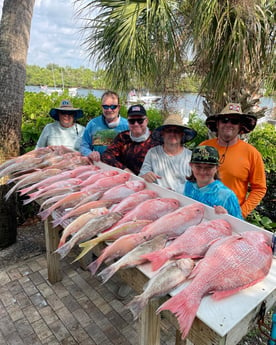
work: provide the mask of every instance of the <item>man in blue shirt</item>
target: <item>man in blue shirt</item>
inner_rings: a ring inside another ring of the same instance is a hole
[[[93,161],[100,161],[100,154],[104,152],[107,146],[112,143],[115,136],[119,133],[129,129],[127,119],[123,118],[119,115],[120,107],[119,97],[118,94],[112,91],[106,91],[102,96],[102,108],[103,114],[90,120],[87,125],[84,132],[80,149],[81,154],[88,157]]]

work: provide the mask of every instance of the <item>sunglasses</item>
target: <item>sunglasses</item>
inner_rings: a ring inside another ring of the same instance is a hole
[[[114,110],[119,106],[117,105],[102,105],[103,109],[107,110],[108,109]]]
[[[166,133],[170,133],[181,134],[184,132],[182,130],[175,128],[165,128],[162,130]]]
[[[236,125],[240,123],[240,120],[237,118],[232,118],[224,117],[219,120],[219,121],[224,124],[228,123],[229,122],[234,125]]]
[[[135,124],[135,122],[136,122],[141,125],[144,121],[145,119],[145,118],[141,119],[128,119],[129,124]]]

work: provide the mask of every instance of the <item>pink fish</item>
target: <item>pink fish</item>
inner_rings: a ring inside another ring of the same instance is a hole
[[[65,244],[67,238],[71,235],[75,233],[79,230],[91,219],[108,213],[109,212],[107,208],[103,207],[104,208],[99,208],[93,209],[86,213],[81,215],[77,218],[65,228],[64,229],[62,233],[58,247],[59,248]]]
[[[24,170],[28,168],[30,171],[30,167],[32,167],[32,169],[35,169],[38,165],[40,163],[43,161],[43,158],[26,157],[24,160],[20,161],[17,164],[16,162],[8,166],[0,171],[0,178],[4,177],[5,176],[12,175],[17,172],[20,171]]]
[[[112,207],[112,211],[122,213],[123,215],[125,214],[134,208],[142,202],[151,199],[155,198],[158,196],[157,192],[150,190],[144,189],[146,190],[139,191],[134,193],[125,198],[120,202]]]
[[[103,253],[99,256],[97,260],[93,261],[88,267],[92,274],[96,274],[95,273],[102,262],[116,258],[124,255],[128,252],[133,249],[138,245],[158,235],[158,230],[151,236],[147,233],[143,231],[156,222],[151,223],[143,228],[140,233],[136,233],[128,235],[125,235],[120,237],[108,247],[104,249]],[[128,213],[123,217],[124,221],[123,222],[119,221],[116,225],[123,224],[136,219],[137,220],[153,220],[159,218],[159,220],[166,216],[169,213],[178,208],[180,203],[177,199],[167,198],[160,198],[156,199],[148,200],[139,205],[134,209]],[[86,246],[83,242],[82,246],[83,250],[87,252],[90,245],[89,242]],[[130,213],[136,216],[127,217]],[[140,211],[144,208],[144,214]],[[168,226],[165,230],[169,232]],[[140,212],[133,212],[138,209]],[[151,207],[151,212],[149,212],[149,207]],[[161,233],[166,233],[164,229]],[[149,201],[153,204],[150,206]]]
[[[114,176],[119,174],[120,173],[116,170],[109,170],[107,171],[98,172],[98,173],[92,175],[81,183],[81,188],[85,187],[86,186],[90,185],[101,179],[101,178]]]
[[[196,266],[189,277],[193,279],[189,285],[176,295],[168,300],[158,308],[157,312],[164,310],[170,310],[177,317],[183,339],[186,337],[191,327],[202,298],[206,295],[211,293],[213,298],[217,300],[233,295],[239,291],[255,284],[265,278],[270,269],[272,261],[272,255],[271,242],[267,235],[261,232],[255,231],[246,231],[239,235],[234,235],[215,241],[208,250],[205,256]]]
[[[145,219],[154,221],[164,215],[175,210],[179,207],[180,203],[177,199],[169,198],[158,198],[146,200],[137,205],[137,206],[126,214],[118,223],[119,224],[134,220],[138,220]]]
[[[181,235],[179,236],[166,247],[158,251],[150,253],[144,256],[144,258],[152,262],[152,270],[154,271],[160,268],[166,262],[172,258],[199,258],[203,257],[208,248],[214,240],[227,236],[231,236],[232,232],[231,226],[226,220],[220,219],[208,221],[190,227]]]
[[[119,174],[114,176],[106,177],[100,179],[87,187],[97,190],[106,190],[120,184],[124,183],[129,180],[129,179],[131,175],[130,173],[121,173]],[[85,190],[85,189],[86,188],[82,189]]]
[[[114,202],[119,202],[126,198],[132,194],[143,190],[146,186],[144,182],[142,181],[128,181],[123,184],[118,185],[106,191],[103,195],[101,199],[104,200],[108,199],[109,200],[114,200]]]

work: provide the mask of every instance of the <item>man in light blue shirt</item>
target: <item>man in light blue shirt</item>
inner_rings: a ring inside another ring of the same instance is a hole
[[[119,98],[118,94],[112,91],[106,91],[102,96],[102,109],[103,113],[99,116],[94,118],[89,121],[86,127],[83,135],[82,140],[80,151],[82,155],[89,157],[93,161],[100,161],[100,154],[104,152],[108,145],[112,143],[116,135],[121,132],[129,129],[127,119],[123,118],[119,115],[120,107]]]

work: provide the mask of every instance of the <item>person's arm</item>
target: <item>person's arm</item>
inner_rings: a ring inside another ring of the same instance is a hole
[[[123,170],[127,168],[121,161],[120,157],[122,157],[124,149],[124,144],[121,138],[121,134],[118,134],[114,139],[113,143],[107,147],[107,148],[101,155],[101,161],[109,165],[119,168]]]
[[[39,138],[36,145],[35,149],[37,149],[43,147],[47,147],[48,145],[49,128],[49,125],[46,125],[43,129]]]
[[[254,156],[254,161],[252,161],[250,174],[249,179],[250,190],[245,201],[241,206],[242,214],[245,219],[249,213],[253,211],[263,198],[265,196],[267,188],[266,185],[266,179],[264,165],[261,155],[257,150]]]
[[[149,150],[146,155],[142,166],[140,171],[139,176],[145,179],[146,182],[153,183],[158,179],[162,178],[161,177],[153,172],[152,158],[151,151],[151,150]]]

